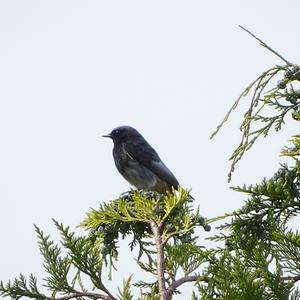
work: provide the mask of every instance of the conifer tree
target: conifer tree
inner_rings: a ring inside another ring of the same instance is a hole
[[[200,216],[200,209],[192,207],[194,200],[189,191],[181,188],[164,195],[152,192],[132,191],[114,200],[105,202],[95,209],[88,212],[80,226],[87,230],[87,235],[79,236],[67,226],[53,219],[55,225],[61,236],[60,244],[56,243],[36,225],[35,227],[40,251],[44,261],[43,265],[48,275],[41,281],[31,274],[28,278],[21,274],[10,282],[0,282],[0,296],[16,299],[51,299],[58,300],[79,299],[132,300],[130,299],[168,300],[180,292],[181,287],[188,282],[193,282],[195,289],[190,295],[182,295],[182,299],[238,299],[300,299],[300,292],[297,287],[300,277],[300,234],[289,225],[292,218],[299,218],[300,210],[300,136],[298,132],[281,151],[281,155],[290,158],[290,164],[280,165],[275,175],[256,184],[235,187],[234,190],[245,195],[245,204],[239,209],[223,216],[208,220]],[[249,101],[249,105],[240,128],[241,132],[241,141],[230,158],[232,162],[229,174],[229,181],[236,165],[259,137],[267,137],[272,130],[279,131],[287,118],[291,118],[300,129],[300,90],[296,88],[300,80],[300,67],[289,62],[258,38],[245,29],[249,33],[284,62],[265,71],[243,91],[213,135],[222,127],[242,99]],[[105,268],[111,268],[112,272],[119,254],[118,241],[127,236],[131,237],[129,247],[138,249],[136,263],[143,271],[153,275],[153,282],[142,281],[134,282],[131,276],[124,280],[122,287],[112,291],[107,288],[103,272]],[[208,232],[215,221],[221,221],[216,237],[206,233],[209,239],[217,242],[215,247],[208,248],[199,244],[195,231],[198,226]],[[41,284],[46,288],[46,293],[41,288]]]

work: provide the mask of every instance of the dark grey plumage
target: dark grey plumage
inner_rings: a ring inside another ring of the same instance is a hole
[[[173,188],[178,189],[179,185],[178,181],[172,173],[161,160],[156,152],[136,129],[129,126],[121,126],[116,128],[109,134],[104,136],[112,139],[114,143],[113,156],[117,169],[126,180],[132,185],[139,189],[150,191],[156,191],[160,193],[164,193],[171,190]]]

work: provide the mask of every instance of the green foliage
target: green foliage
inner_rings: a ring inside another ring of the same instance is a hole
[[[14,299],[19,299],[23,297],[26,297],[36,299],[45,300],[52,299],[48,297],[47,297],[43,294],[39,292],[37,285],[37,279],[31,274],[27,282],[26,278],[21,274],[20,273],[19,277],[15,278],[13,282],[9,281],[6,285],[1,280],[0,285],[0,295],[4,297],[10,297]]]
[[[87,214],[87,216],[81,224],[81,226],[87,229],[92,229],[101,225],[109,223],[120,221],[126,223],[140,222],[142,223],[149,224],[151,220],[157,223],[162,222],[172,217],[177,217],[176,208],[185,206],[185,208],[189,209],[188,204],[192,202],[192,198],[187,191],[181,189],[178,191],[174,191],[174,193],[170,193],[163,195],[153,192],[145,192],[133,191],[129,193],[121,198],[114,200],[109,203],[101,204],[99,210],[93,210]]]
[[[81,224],[82,227],[90,231],[90,238],[96,240],[100,239],[102,242],[102,252],[103,256],[109,255],[114,258],[118,257],[117,242],[121,234],[122,239],[128,235],[132,235],[133,238],[130,244],[131,251],[136,244],[139,248],[138,260],[143,254],[147,255],[152,264],[151,257],[154,252],[151,248],[154,244],[148,239],[152,237],[151,222],[158,224],[163,224],[163,232],[162,236],[167,239],[172,238],[176,241],[192,240],[191,234],[196,226],[205,225],[203,219],[201,218],[198,210],[194,213],[191,206],[193,199],[189,193],[183,189],[166,195],[162,195],[151,192],[142,192],[134,191],[129,193],[121,198],[110,201],[109,203],[101,204],[98,210],[93,210],[87,214],[86,218]]]
[[[205,271],[212,276],[207,283],[201,282],[198,287],[202,299],[299,299],[299,292],[295,285],[300,279],[300,234],[289,225],[292,218],[299,217],[300,209],[300,169],[299,165],[300,143],[299,134],[291,139],[292,146],[283,148],[281,155],[292,158],[295,164],[290,166],[283,163],[272,178],[262,180],[262,182],[254,185],[243,185],[232,189],[248,196],[243,207],[225,216],[230,220],[218,227],[220,233],[210,239],[224,244],[224,246],[217,249],[213,249],[211,253],[212,257]],[[259,137],[266,137],[272,128],[276,131],[280,130],[286,116],[290,113],[295,122],[299,122],[300,94],[294,87],[300,79],[300,67],[287,61],[253,34],[246,30],[264,46],[285,61],[285,65],[272,67],[261,75],[245,89],[229,111],[213,135],[215,135],[227,120],[242,98],[250,94],[250,105],[244,116],[240,129],[242,133],[242,140],[231,156],[232,163],[229,175],[229,181],[236,164],[253,145]],[[276,77],[281,78],[276,87],[272,86]]]
[[[45,269],[50,276],[46,279],[46,284],[45,286],[54,292],[59,291],[69,292],[73,292],[72,287],[68,285],[68,281],[67,279],[68,273],[70,269],[70,262],[67,257],[61,257],[61,249],[50,240],[50,236],[45,236],[43,232],[35,225],[35,229],[37,234],[40,251],[44,259],[44,265]]]
[[[104,291],[108,291],[107,290],[102,282],[102,273],[103,259],[100,250],[101,244],[84,237],[76,237],[74,232],[70,232],[69,227],[65,227],[61,224],[54,220],[54,222],[61,235],[62,239],[62,244],[68,252],[69,259],[72,263],[78,272],[75,278],[79,277],[81,273],[88,275],[94,286],[94,287]]]
[[[286,165],[282,165],[272,178],[268,180],[264,179],[260,184],[253,185],[233,188],[234,190],[248,194],[249,198],[245,205],[239,210],[235,212],[235,215],[241,217],[246,214],[251,214],[253,219],[257,221],[264,221],[268,216],[272,218],[282,219],[284,225],[291,217],[295,216],[300,212],[300,208],[297,204],[300,200],[299,188],[300,178],[294,167],[290,168]]]
[[[202,247],[188,243],[182,243],[184,244],[167,245],[166,248],[167,257],[166,262],[166,267],[167,273],[172,277],[176,277],[178,270],[182,270],[185,275],[188,275],[197,270],[203,262],[207,261],[208,255],[206,250]],[[186,255],[181,255],[184,253]]]
[[[216,280],[213,285],[209,286],[205,289],[201,288],[201,293],[218,293],[220,299],[229,299],[227,293],[234,293],[229,295],[235,299],[287,299],[287,298],[292,287],[291,283],[284,280],[283,274],[287,275],[288,270],[285,266],[285,261],[294,262],[300,258],[295,254],[300,248],[292,250],[291,245],[286,242],[286,223],[288,219],[295,215],[299,208],[295,207],[289,202],[280,201],[282,196],[281,189],[279,195],[274,197],[274,191],[269,191],[267,187],[269,182],[273,183],[273,178],[269,181],[264,180],[261,185],[247,188],[237,188],[238,191],[246,192],[250,197],[244,206],[239,210],[233,213],[230,221],[220,226],[221,232],[229,232],[225,235],[214,236],[212,239],[225,242],[225,248],[216,252],[216,261],[209,266],[208,272],[213,273]],[[293,275],[297,267],[289,270]],[[293,199],[293,201],[299,201],[299,199]],[[253,298],[249,297],[252,293]]]
[[[218,227],[220,234],[209,239],[224,243],[224,247],[212,251],[210,262],[206,270],[207,274],[213,274],[207,284],[203,283],[199,284],[199,292],[203,300],[204,299],[288,299],[291,294],[296,300],[298,296],[297,291],[293,291],[294,285],[300,278],[300,234],[288,227],[289,221],[300,214],[300,176],[295,167],[289,167],[283,164],[270,180],[265,179],[259,184],[234,188],[234,190],[248,195],[248,199],[242,208],[226,216],[231,219]]]
[[[81,274],[88,275],[94,289],[98,289],[110,295],[109,291],[104,286],[101,278],[102,272],[103,259],[99,250],[101,244],[93,243],[88,237],[76,237],[74,232],[69,231],[69,227],[65,227],[57,221],[53,220],[61,235],[61,243],[67,253],[65,256],[62,256],[62,248],[60,247],[51,240],[49,235],[45,235],[39,227],[35,226],[40,252],[44,259],[44,267],[48,275],[44,280],[45,282],[44,286],[53,293],[49,296],[45,296],[37,286],[37,279],[32,275],[30,275],[28,282],[22,274],[12,282],[9,281],[6,285],[1,281],[0,284],[0,295],[7,296],[18,299],[22,297],[26,297],[34,299],[55,299],[56,296],[69,295],[67,299],[76,298],[81,298],[82,294],[93,299],[99,296],[101,300],[100,294],[94,293],[87,293],[85,288],[82,283]]]
[[[152,256],[156,253],[154,247],[152,224],[156,224],[160,229],[160,236],[163,242],[166,246],[165,252],[167,257],[165,263],[168,275],[167,282],[175,281],[175,277],[179,269],[183,270],[186,276],[197,269],[202,262],[198,260],[202,255],[201,248],[195,245],[194,229],[198,226],[202,226],[207,230],[204,219],[199,215],[199,209],[193,212],[192,206],[193,199],[189,193],[183,189],[179,189],[165,195],[161,195],[153,192],[133,191],[119,199],[115,199],[108,203],[101,204],[99,209],[90,211],[80,226],[90,231],[90,239],[102,241],[102,255],[112,257],[116,259],[118,255],[117,244],[121,234],[122,239],[128,235],[134,236],[130,246],[131,250],[136,244],[139,248],[138,256],[136,261],[140,268],[156,277],[157,271],[157,260]],[[141,299],[147,299],[147,297],[155,297],[158,293],[158,286],[157,282],[148,283],[143,281],[138,281],[134,286],[144,289]],[[190,253],[190,258],[186,253]],[[173,292],[177,292],[176,288]]]
[[[132,276],[131,275],[128,279],[123,281],[123,290],[118,289],[119,291],[119,299],[122,300],[131,300],[133,299],[133,295],[131,293],[130,289],[132,278]]]
[[[118,299],[133,299],[132,287],[141,288],[141,295],[139,299],[159,299],[158,282],[156,278],[158,271],[156,255],[158,239],[166,249],[160,255],[166,255],[164,266],[166,274],[167,290],[170,296],[174,293],[178,293],[178,287],[186,281],[197,281],[196,271],[207,256],[206,250],[196,244],[195,227],[202,226],[207,230],[204,217],[200,217],[199,208],[194,212],[192,208],[193,199],[187,190],[180,189],[164,195],[134,191],[122,197],[100,205],[99,209],[90,211],[80,225],[90,232],[85,236],[78,236],[63,224],[53,220],[61,236],[61,247],[56,244],[35,225],[40,251],[44,259],[44,266],[48,276],[45,280],[44,286],[53,293],[48,298],[40,292],[36,285],[36,279],[31,275],[28,287],[24,275],[14,281],[14,285],[10,282],[5,285],[1,282],[0,293],[4,296],[16,295],[20,298],[24,296],[35,299],[70,299],[74,298],[109,299],[116,299],[105,286],[102,280],[102,270],[109,257],[110,263],[118,257],[117,243],[119,239],[129,235],[134,237],[128,246],[132,249],[137,245],[139,249],[136,261],[141,269],[153,275],[154,282],[147,282],[139,281],[133,284],[131,276],[123,282],[123,290],[119,289]],[[84,284],[88,278],[92,288],[101,292],[89,293]],[[193,277],[179,277],[180,270],[187,276],[191,273]],[[84,281],[81,276],[85,276]]]

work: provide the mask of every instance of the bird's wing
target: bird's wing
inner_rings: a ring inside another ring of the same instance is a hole
[[[124,149],[130,157],[151,171],[162,180],[165,181],[172,186],[178,189],[179,185],[177,180],[170,170],[166,166],[160,159],[158,155],[154,149],[147,143],[147,146],[143,143],[134,143],[136,144],[129,143],[124,144]]]

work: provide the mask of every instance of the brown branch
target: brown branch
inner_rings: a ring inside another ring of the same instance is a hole
[[[157,276],[158,284],[159,288],[160,300],[167,300],[166,282],[165,277],[165,264],[164,249],[164,245],[165,245],[162,238],[160,230],[161,229],[153,220],[151,223],[151,228],[154,236],[157,253]]]
[[[172,295],[179,286],[187,282],[192,282],[197,280],[201,276],[197,275],[187,275],[183,277],[177,280],[176,280],[168,287],[167,291],[168,297],[171,297]],[[203,281],[207,281],[208,280],[204,278]]]
[[[164,248],[167,243],[168,243],[169,239],[179,234],[181,232],[175,231],[177,232],[172,232],[167,235],[166,236],[162,238],[162,244]]]
[[[75,298],[87,297],[94,300],[100,299],[105,300],[115,300],[117,299],[111,296],[96,293],[86,292],[76,292],[74,293],[66,296],[55,298],[52,299],[55,300],[69,300]]]

